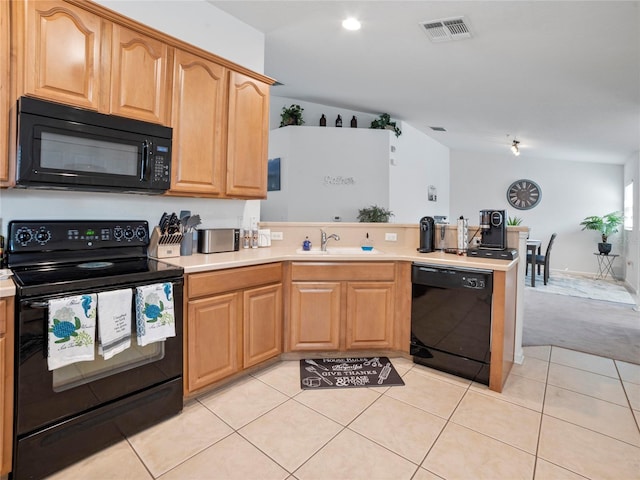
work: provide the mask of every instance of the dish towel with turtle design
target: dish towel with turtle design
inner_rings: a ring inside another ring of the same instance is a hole
[[[131,346],[131,325],[132,289],[124,289],[120,290],[101,292],[98,293],[98,353],[102,355],[106,361],[115,355],[122,352]]]
[[[175,336],[175,323],[173,289],[171,282],[136,287],[136,315],[137,341],[138,345],[143,346],[159,341],[163,341],[167,338]]]
[[[48,370],[54,370],[81,361],[94,361],[95,353],[96,303],[97,298],[96,294],[87,294],[53,299],[48,301]]]

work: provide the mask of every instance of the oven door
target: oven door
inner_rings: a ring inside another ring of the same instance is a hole
[[[176,335],[163,342],[157,342],[142,348],[137,346],[136,339],[132,337],[132,343],[130,348],[106,361],[97,353],[94,361],[76,363],[50,372],[47,368],[47,327],[48,319],[47,302],[50,297],[19,299],[16,339],[16,434],[19,439],[33,432],[65,421],[118,400],[134,396],[143,390],[182,378],[183,346],[182,298],[183,290],[182,280],[173,281]],[[118,288],[130,288],[130,286],[118,286]]]

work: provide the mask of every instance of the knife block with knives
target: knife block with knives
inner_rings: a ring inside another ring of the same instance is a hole
[[[148,256],[156,258],[167,258],[180,256],[180,245],[184,236],[184,233],[162,233],[160,227],[156,225],[152,232],[148,249]]]

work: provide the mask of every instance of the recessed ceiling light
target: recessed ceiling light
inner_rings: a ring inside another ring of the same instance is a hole
[[[344,28],[351,31],[356,31],[360,29],[361,28],[361,24],[357,19],[353,17],[350,17],[344,20],[343,20],[342,24],[343,28]]]

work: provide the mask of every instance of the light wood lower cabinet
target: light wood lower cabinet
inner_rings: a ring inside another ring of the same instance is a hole
[[[394,325],[394,302],[395,282],[348,282],[346,286],[347,292],[346,328],[345,349],[383,348],[392,348]]]
[[[289,330],[288,347],[289,351],[332,350],[339,351],[361,349],[387,349],[396,348],[395,335],[395,264],[391,262],[370,263],[342,262],[338,263],[320,262],[293,262],[291,269],[292,286],[289,307]]]
[[[14,301],[13,297],[0,298],[0,418],[0,475],[5,475],[11,471],[12,449],[13,407],[13,330],[13,323]]]
[[[341,282],[293,282],[291,290],[290,309],[291,322],[289,336],[291,350],[338,350],[340,346],[341,302]]]
[[[282,351],[282,264],[272,264],[193,274],[187,276],[187,293],[185,349],[185,394],[190,394],[243,370],[279,355]]]
[[[243,368],[247,368],[279,355],[282,351],[282,283],[245,290],[243,294]]]
[[[197,390],[239,371],[241,359],[238,344],[240,325],[239,293],[233,293],[189,301],[188,306],[187,350],[188,360],[188,372],[187,385],[189,391]]]

